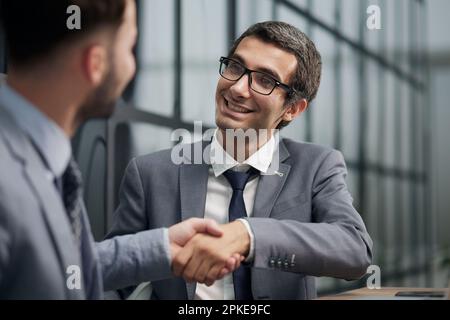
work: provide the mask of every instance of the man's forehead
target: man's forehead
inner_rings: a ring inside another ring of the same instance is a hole
[[[297,60],[294,54],[280,47],[273,43],[266,42],[254,36],[250,36],[245,38],[240,42],[232,56],[234,58],[245,64],[248,68],[260,71],[263,71],[276,74],[280,81],[289,81],[290,75],[294,73],[297,67]]]

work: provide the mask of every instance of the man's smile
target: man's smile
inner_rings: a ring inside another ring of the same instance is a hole
[[[227,99],[226,97],[223,97],[224,101],[224,105],[226,109],[227,110],[222,110],[226,113],[248,114],[253,112],[255,111],[251,109],[247,106],[240,104],[237,103],[231,99]]]

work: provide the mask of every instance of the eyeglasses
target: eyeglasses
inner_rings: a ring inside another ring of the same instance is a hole
[[[289,94],[293,92],[293,89],[287,85],[282,83],[275,79],[271,76],[265,73],[258,71],[251,70],[247,68],[239,62],[233,59],[222,57],[220,59],[220,68],[219,72],[222,77],[230,81],[237,81],[241,79],[245,74],[248,74],[249,87],[254,91],[260,94],[265,95],[269,95],[273,92],[276,87],[279,87],[286,91]]]

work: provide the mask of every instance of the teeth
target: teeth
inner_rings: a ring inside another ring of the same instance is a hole
[[[232,110],[236,112],[243,113],[249,113],[252,112],[244,108],[234,105],[228,101],[226,101],[226,105]]]

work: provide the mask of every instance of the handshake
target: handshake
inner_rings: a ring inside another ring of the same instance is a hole
[[[210,286],[217,280],[221,279],[226,275],[236,270],[248,254],[250,246],[250,238],[247,229],[243,223],[239,221],[234,221],[224,225],[219,225],[214,220],[196,218],[192,218],[175,225],[169,228],[169,234],[170,248],[172,260],[172,270],[175,276],[181,276],[188,282],[196,282],[203,283]]]

